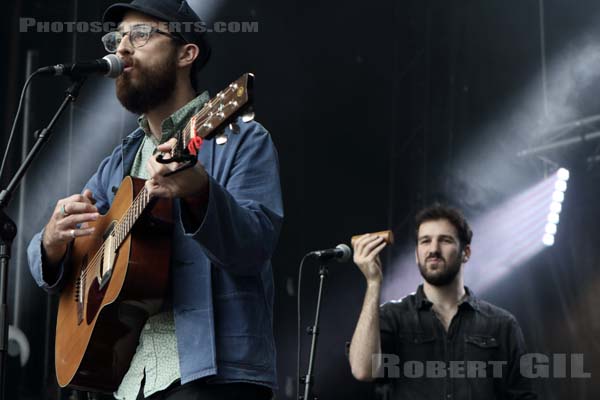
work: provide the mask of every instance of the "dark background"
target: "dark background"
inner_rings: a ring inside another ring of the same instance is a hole
[[[295,398],[296,290],[298,263],[306,251],[334,246],[354,234],[390,228],[396,233],[397,245],[385,252],[384,263],[387,267],[412,244],[412,219],[417,209],[438,199],[461,207],[469,219],[478,217],[552,173],[559,165],[570,169],[571,177],[555,245],[541,252],[478,295],[510,311],[519,319],[530,350],[541,353],[583,353],[592,379],[542,379],[535,381],[541,399],[591,399],[600,396],[600,384],[594,377],[600,373],[599,256],[598,164],[588,158],[598,155],[598,142],[568,146],[529,157],[517,157],[519,151],[548,143],[558,136],[569,138],[595,131],[594,121],[563,125],[599,114],[600,36],[600,3],[593,0],[478,0],[449,1],[433,0],[314,2],[252,0],[246,1],[189,1],[193,8],[208,21],[259,21],[259,32],[210,34],[214,57],[200,75],[200,84],[214,94],[247,70],[256,73],[256,118],[269,130],[279,150],[286,219],[273,265],[276,283],[275,333],[278,346],[279,399]],[[49,145],[30,170],[21,196],[15,196],[7,213],[19,221],[20,236],[15,243],[9,283],[9,308],[12,324],[24,332],[32,350],[28,361],[21,369],[13,358],[8,383],[11,399],[66,398],[70,393],[57,390],[52,369],[55,300],[35,287],[23,256],[28,240],[45,224],[57,199],[78,191],[101,160],[135,124],[135,116],[123,111],[114,96],[112,80],[94,77],[84,86],[77,104],[62,118]],[[33,17],[40,21],[96,21],[111,1],[77,1],[49,2],[21,0],[5,2],[2,15],[0,111],[0,148],[3,154],[26,71],[27,52],[34,51],[34,67],[104,56],[99,34],[19,32],[19,17]],[[364,277],[349,263],[331,267],[323,307],[317,359],[316,392],[322,399],[376,398],[372,386],[353,380],[344,351],[358,317],[364,292]],[[68,81],[61,78],[40,78],[33,83],[26,136],[21,125],[1,184],[4,188],[19,162],[23,137],[32,140],[31,132],[45,125],[61,100]],[[303,325],[308,325],[314,311],[317,283],[317,265],[306,263],[302,291]],[[303,335],[303,372],[306,368],[309,336]]]

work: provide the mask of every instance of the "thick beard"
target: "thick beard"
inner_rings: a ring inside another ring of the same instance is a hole
[[[129,74],[124,73],[119,76],[116,81],[116,91],[117,97],[124,108],[135,114],[143,114],[158,106],[171,97],[176,85],[176,59],[175,54],[167,56],[163,63],[155,67],[148,67],[138,64],[135,65],[138,80],[134,82]]]
[[[440,273],[430,274],[428,272],[425,263],[418,262],[418,266],[422,277],[423,277],[426,282],[433,286],[440,287],[446,286],[453,282],[459,272],[461,268],[462,263],[459,256],[454,261],[454,262],[450,264],[446,264],[446,268]]]

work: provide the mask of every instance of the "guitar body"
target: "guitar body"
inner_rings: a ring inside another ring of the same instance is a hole
[[[76,238],[73,244],[69,265],[65,265],[65,272],[68,276],[60,297],[56,328],[55,365],[58,383],[62,387],[68,386],[89,391],[112,392],[117,389],[129,366],[136,349],[141,329],[149,316],[159,311],[169,286],[169,266],[172,223],[171,200],[161,199],[144,211],[118,247],[113,252],[107,242],[116,223],[124,219],[136,195],[143,188],[144,180],[127,177],[123,181],[109,212],[90,225],[97,229],[92,236]]]

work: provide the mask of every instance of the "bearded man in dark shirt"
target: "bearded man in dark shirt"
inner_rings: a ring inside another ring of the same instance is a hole
[[[416,219],[416,260],[424,281],[414,293],[402,299],[379,306],[382,278],[381,263],[379,254],[387,243],[378,235],[364,235],[354,243],[354,261],[366,278],[367,287],[363,306],[351,344],[349,358],[354,378],[363,381],[371,381],[380,377],[390,382],[394,399],[486,399],[538,399],[531,389],[531,382],[520,374],[522,356],[525,352],[523,335],[516,319],[509,312],[477,298],[471,290],[463,285],[463,269],[470,256],[472,232],[466,220],[458,210],[439,205],[435,205],[418,212]]]

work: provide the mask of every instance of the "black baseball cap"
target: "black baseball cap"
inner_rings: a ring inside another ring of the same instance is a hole
[[[191,8],[185,0],[134,0],[130,3],[117,3],[110,6],[105,10],[103,17],[103,22],[110,22],[119,23],[127,11],[132,10],[140,12],[166,22],[177,22],[182,23],[178,32],[172,33],[180,37],[186,42],[196,44],[200,50],[199,56],[196,60],[196,64],[198,69],[205,65],[209,58],[210,54],[210,47],[205,38],[203,29],[197,29],[201,26],[204,27],[204,23],[196,13]]]

